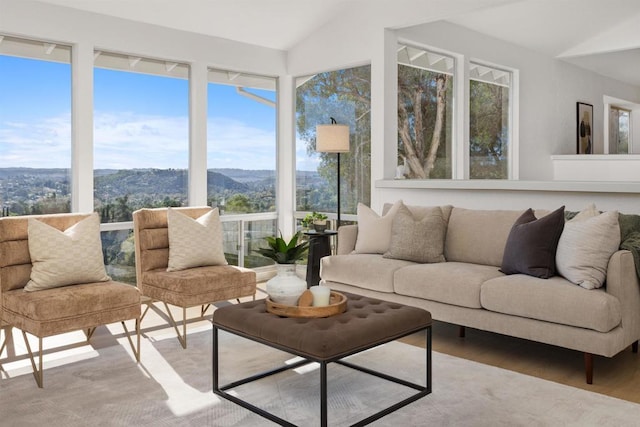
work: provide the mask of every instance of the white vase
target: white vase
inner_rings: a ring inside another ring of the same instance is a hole
[[[266,282],[266,290],[271,300],[276,303],[293,306],[297,305],[298,300],[301,295],[307,288],[306,282],[295,274],[296,264],[277,264],[278,274]]]

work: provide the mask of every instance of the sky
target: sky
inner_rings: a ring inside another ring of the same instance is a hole
[[[94,73],[94,169],[163,168],[188,168],[188,80],[95,68]],[[66,64],[0,55],[0,167],[69,168],[71,155],[71,66]],[[276,112],[274,108],[238,94],[233,86],[208,84],[208,168],[275,169]],[[318,156],[308,157],[303,143],[299,143],[296,155],[298,170],[317,170]],[[246,89],[257,95],[275,101],[275,91]]]

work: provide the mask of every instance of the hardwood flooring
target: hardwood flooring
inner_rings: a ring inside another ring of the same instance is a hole
[[[432,340],[434,351],[506,369],[524,374],[634,402],[640,404],[640,353],[633,353],[631,347],[611,358],[594,355],[594,373],[592,386],[585,382],[583,353],[567,349],[474,329],[466,328],[466,336],[462,338],[458,336],[459,326],[440,322],[434,322]],[[425,338],[422,333],[403,338],[403,342],[425,348]]]

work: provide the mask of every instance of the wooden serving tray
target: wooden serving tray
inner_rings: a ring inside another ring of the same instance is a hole
[[[347,299],[345,295],[337,292],[331,291],[330,296],[330,304],[327,306],[315,307],[307,305],[303,306],[291,306],[272,302],[268,296],[265,301],[267,311],[273,314],[285,317],[308,318],[319,318],[328,317],[342,313],[346,311],[347,303]]]

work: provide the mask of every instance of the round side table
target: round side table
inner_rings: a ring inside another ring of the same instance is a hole
[[[320,232],[310,230],[303,233],[309,237],[309,247],[307,268],[306,277],[307,287],[318,285],[320,280],[320,259],[325,256],[331,255],[330,237],[337,234],[337,231],[327,230]]]

